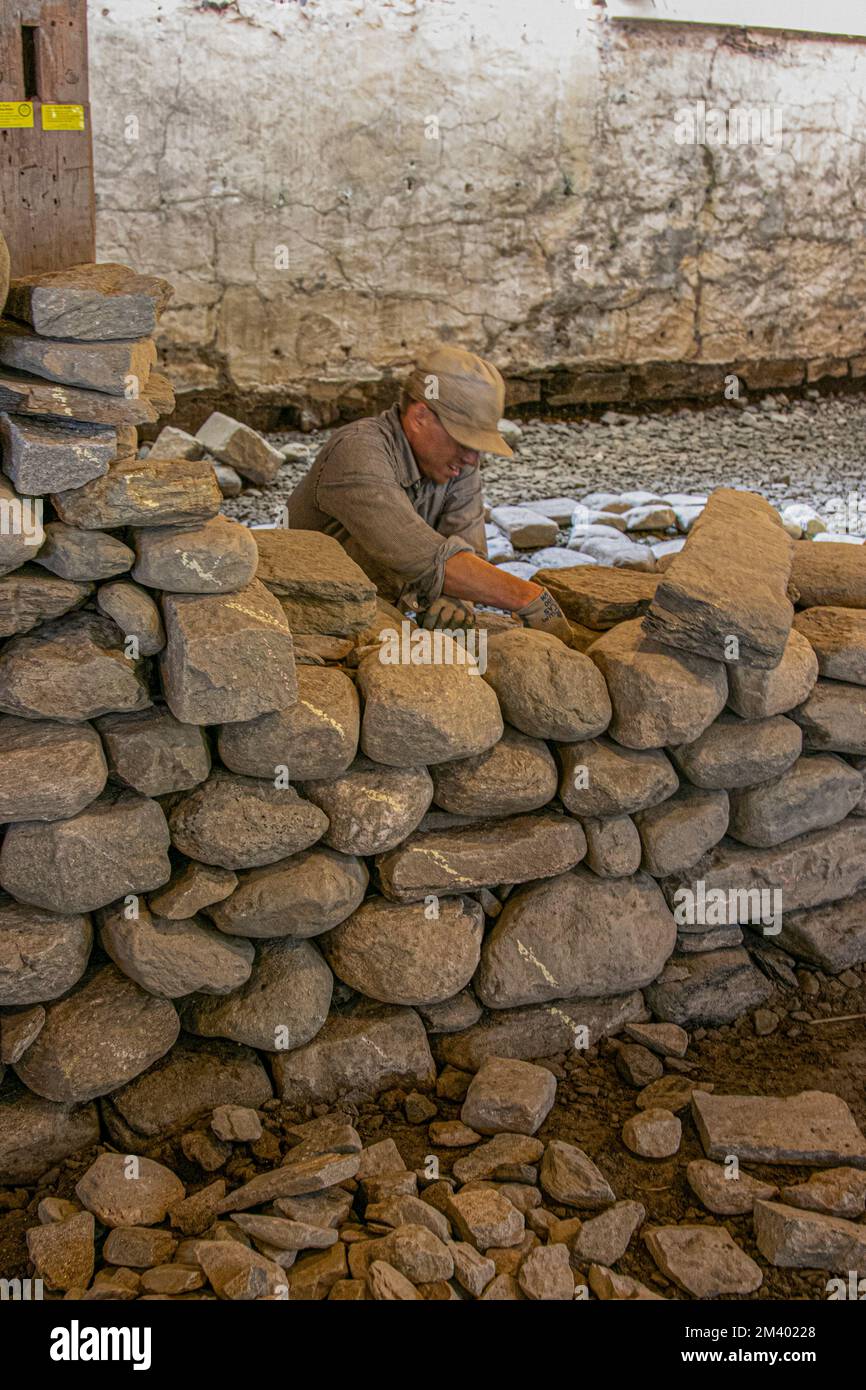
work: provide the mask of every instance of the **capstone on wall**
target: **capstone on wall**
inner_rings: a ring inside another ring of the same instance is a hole
[[[393,399],[393,384],[419,349],[437,339],[449,339],[492,356],[509,378],[510,402],[562,411],[587,401],[722,392],[727,368],[757,387],[866,373],[866,43],[791,34],[613,23],[600,8],[557,0],[209,0],[108,0],[90,11],[99,255],[168,276],[178,287],[162,331],[186,419],[197,424],[217,402],[258,423],[329,420]]]

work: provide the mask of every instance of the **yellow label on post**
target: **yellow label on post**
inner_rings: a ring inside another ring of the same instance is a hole
[[[34,124],[34,111],[33,104],[29,102],[0,101],[0,128],[32,128]]]
[[[76,104],[49,104],[42,104],[42,130],[63,131],[83,131],[85,127],[84,105]]]

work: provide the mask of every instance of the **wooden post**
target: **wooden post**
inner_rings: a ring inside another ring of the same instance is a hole
[[[95,219],[87,60],[86,0],[4,0],[0,9],[0,224],[9,246],[13,277],[95,260]]]

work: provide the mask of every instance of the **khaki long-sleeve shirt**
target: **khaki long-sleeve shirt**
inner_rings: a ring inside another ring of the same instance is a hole
[[[402,601],[406,607],[426,607],[443,592],[445,562],[457,553],[474,552],[487,557],[480,469],[464,469],[458,477],[441,486],[422,475],[401,424],[399,408],[395,406],[375,417],[355,421],[335,431],[289,499],[289,524],[292,528],[322,531],[337,538],[377,586],[382,596],[393,602]]]

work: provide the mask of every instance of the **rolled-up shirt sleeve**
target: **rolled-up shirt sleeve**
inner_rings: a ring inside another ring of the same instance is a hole
[[[332,453],[318,481],[317,502],[321,509],[337,519],[378,568],[396,573],[405,581],[403,593],[417,599],[418,606],[426,607],[443,592],[445,564],[454,554],[473,551],[470,542],[457,535],[443,535],[426,523],[415,511],[405,491],[385,467],[379,472],[369,457],[361,463],[354,450],[337,447]]]

